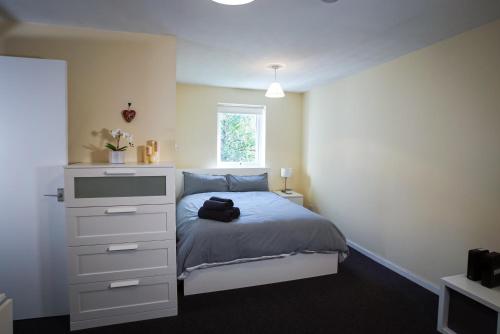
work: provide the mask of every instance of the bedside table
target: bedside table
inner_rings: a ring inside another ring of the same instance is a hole
[[[481,313],[481,321],[484,326],[488,316],[485,320],[485,314],[490,314],[490,320],[493,320],[492,313],[496,319],[496,332],[494,326],[493,321],[489,322],[491,329],[491,333],[500,333],[500,287],[490,289],[483,286],[478,282],[472,281],[463,275],[459,275],[441,278],[441,287],[439,300],[438,321],[438,331],[442,333],[451,334],[457,332],[448,327],[448,318],[450,311],[454,312],[450,307],[451,293],[460,295],[471,303],[476,303],[482,306],[481,308],[475,307],[470,308],[467,315],[476,313],[476,321],[478,318],[477,312]],[[461,318],[464,315],[457,312]],[[482,330],[477,332],[486,333]]]
[[[290,194],[284,193],[281,191],[274,191],[274,193],[295,203],[299,205],[303,206],[303,195],[297,192],[293,191],[288,191],[289,193]]]

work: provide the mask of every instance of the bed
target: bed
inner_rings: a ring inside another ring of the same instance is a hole
[[[338,265],[349,254],[345,238],[335,225],[325,218],[271,192],[261,191],[247,192],[206,192],[193,194],[179,198],[177,205],[177,258],[178,278],[184,281],[184,294],[189,295],[266,284],[337,273]],[[210,196],[231,198],[241,210],[241,216],[230,224],[197,218],[197,211]],[[225,174],[250,175],[266,171],[252,169],[218,170],[189,170],[193,172],[203,174]],[[177,184],[179,195],[182,191],[182,171],[178,171]]]

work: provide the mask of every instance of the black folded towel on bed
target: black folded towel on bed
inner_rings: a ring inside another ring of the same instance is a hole
[[[222,211],[216,210],[211,210],[204,207],[201,207],[198,212],[198,216],[203,219],[207,219],[219,221],[224,222],[230,222],[234,219],[236,219],[240,216],[240,212],[239,208],[235,207],[226,208],[226,209]]]
[[[221,211],[223,211],[229,208],[232,208],[233,206],[232,200],[231,202],[225,201],[207,200],[206,202],[205,200],[203,207],[210,210]]]
[[[222,198],[214,196],[213,196],[208,200],[212,201],[216,201],[219,202],[228,203],[230,208],[234,206],[234,202],[230,199]]]

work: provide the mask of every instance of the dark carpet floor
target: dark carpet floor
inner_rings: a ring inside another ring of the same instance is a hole
[[[312,333],[316,334],[327,333],[380,333],[415,334],[437,333],[436,328],[438,301],[437,296],[367,258],[356,251],[352,251],[350,257],[341,265],[339,274],[257,287],[185,297],[179,295],[179,316],[98,328],[75,332],[79,334],[107,334],[111,333],[132,334],[216,333],[220,334],[229,333]],[[67,316],[15,321],[14,334],[53,334],[68,333],[69,320]]]

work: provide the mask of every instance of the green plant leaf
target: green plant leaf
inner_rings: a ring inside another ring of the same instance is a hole
[[[118,151],[117,147],[110,143],[108,143],[104,146],[107,148],[113,151]]]

